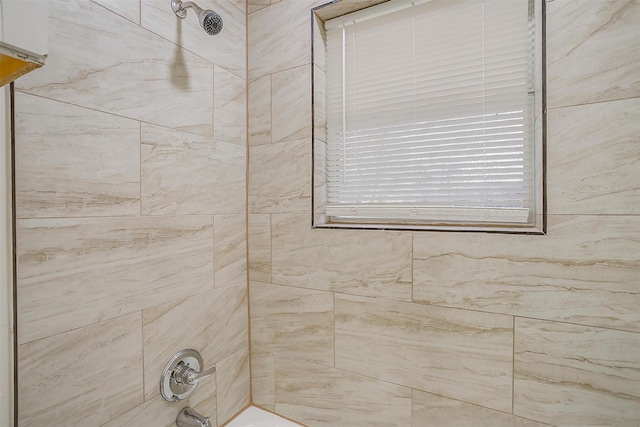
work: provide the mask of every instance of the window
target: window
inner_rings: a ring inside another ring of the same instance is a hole
[[[543,198],[543,166],[542,4],[539,0],[393,0],[334,18],[321,7],[315,10],[314,44],[314,226],[470,230],[540,233],[544,231]]]

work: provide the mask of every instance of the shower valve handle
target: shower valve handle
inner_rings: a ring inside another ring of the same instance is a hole
[[[183,364],[176,367],[176,369],[174,372],[174,380],[179,384],[185,384],[194,385],[199,383],[211,376],[216,372],[216,367],[214,366],[204,370],[198,371],[188,366]]]

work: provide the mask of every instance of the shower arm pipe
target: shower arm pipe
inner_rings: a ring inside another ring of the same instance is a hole
[[[184,19],[187,15],[187,8],[191,8],[195,10],[196,14],[200,14],[204,10],[198,6],[198,5],[191,1],[183,2],[180,0],[172,0],[171,2],[172,8],[174,12],[179,18]]]

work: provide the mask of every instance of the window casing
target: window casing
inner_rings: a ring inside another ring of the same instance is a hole
[[[496,231],[531,233],[544,233],[544,145],[542,21],[544,5],[538,0],[394,0],[334,18],[327,10],[339,4],[343,11],[349,0],[313,10],[314,46],[314,227],[393,228]]]

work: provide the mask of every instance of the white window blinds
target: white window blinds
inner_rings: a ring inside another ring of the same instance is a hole
[[[532,80],[533,40],[528,0],[434,0],[420,3],[395,0],[326,22],[327,40],[327,216],[340,219],[351,219],[457,223],[502,223],[523,224],[531,221],[534,206],[533,115],[533,84]]]

